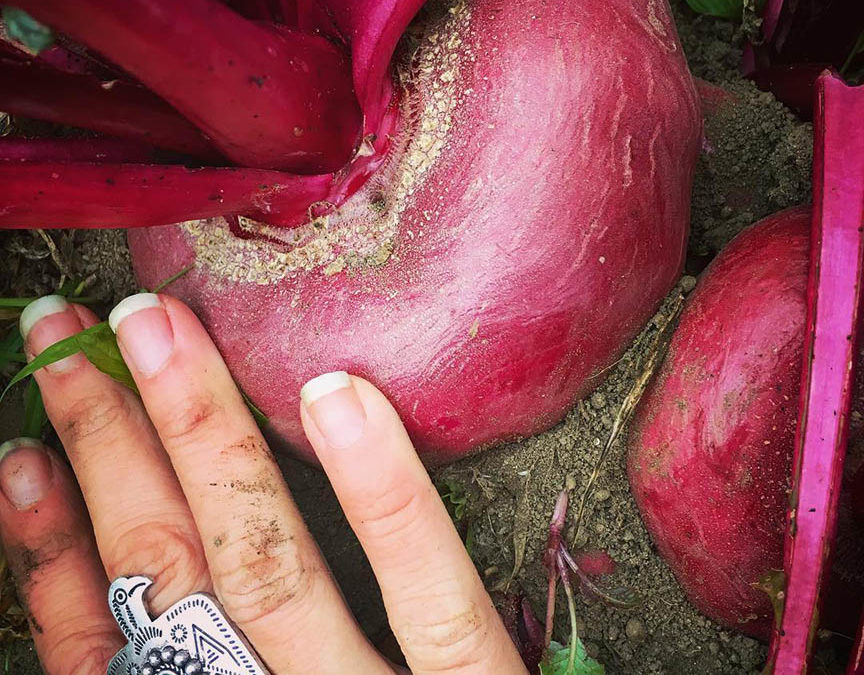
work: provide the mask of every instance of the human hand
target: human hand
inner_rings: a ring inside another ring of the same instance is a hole
[[[375,651],[357,626],[291,498],[278,467],[212,341],[191,311],[171,296],[144,294],[125,299],[112,313],[111,322],[142,398],[99,372],[79,353],[36,372],[49,416],[67,452],[75,477],[61,457],[38,442],[19,438],[0,449],[0,531],[45,671],[50,675],[101,675],[115,652],[126,644],[106,605],[109,579],[142,574],[155,580],[149,595],[150,613],[159,614],[184,596],[200,591],[213,593],[274,675],[403,673]],[[523,675],[526,671],[394,409],[379,391],[362,379],[332,372],[303,387],[301,413],[304,429],[375,572],[393,630],[413,673]],[[90,311],[53,295],[33,303],[22,316],[21,329],[30,355],[99,321]]]

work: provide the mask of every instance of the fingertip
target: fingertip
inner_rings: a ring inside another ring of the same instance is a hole
[[[29,438],[15,438],[0,445],[0,490],[11,506],[17,511],[25,511],[35,507],[47,494],[53,486],[54,480],[53,462],[48,448],[37,439]]]

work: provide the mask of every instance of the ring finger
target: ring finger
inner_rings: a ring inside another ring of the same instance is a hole
[[[152,611],[159,613],[181,598],[193,592],[210,590],[211,585],[202,546],[191,513],[170,463],[141,403],[133,393],[96,369],[79,353],[40,370],[36,374],[48,414],[66,450],[82,489],[93,524],[100,555],[109,577],[143,574],[155,580],[149,600]],[[21,317],[21,329],[29,355],[36,355],[50,345],[96,323],[99,319],[83,307],[69,304],[61,296],[48,296],[28,305]]]

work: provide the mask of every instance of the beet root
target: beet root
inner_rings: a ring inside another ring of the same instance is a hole
[[[436,465],[505,439],[533,434],[557,422],[576,399],[589,391],[653,312],[677,278],[683,263],[692,169],[699,146],[700,114],[695,93],[665,2],[613,0],[577,3],[476,1],[451,3],[444,13],[430,7],[411,62],[398,67],[401,108],[386,160],[363,187],[339,206],[317,204],[307,225],[285,231],[246,222],[251,238],[236,238],[221,218],[130,233],[131,251],[141,283],[150,287],[193,262],[196,268],[169,288],[201,315],[241,386],[270,419],[270,433],[312,458],[298,420],[299,390],[305,379],[340,368],[368,377],[394,402],[424,460]]]
[[[755,587],[771,572],[783,569],[783,548],[792,479],[792,463],[798,414],[806,317],[811,222],[810,209],[798,207],[771,216],[738,235],[711,264],[687,302],[665,360],[637,408],[629,441],[629,474],[632,490],[647,528],[693,604],[705,614],[727,627],[767,640],[775,614],[767,593]],[[850,464],[845,494],[841,496],[836,560],[828,588],[822,625],[844,633],[854,629],[864,592],[860,563],[861,524],[855,522],[862,479],[854,473],[860,459]],[[851,435],[855,459],[861,455],[862,427],[857,422]],[[864,404],[864,378],[857,377],[855,406]]]
[[[767,594],[754,587],[768,572],[783,569],[783,546],[802,361],[808,273],[810,210],[798,208],[775,214],[740,234],[710,265],[685,307],[665,361],[638,407],[630,437],[629,474],[633,493],[649,531],[691,601],[705,614],[730,628],[767,639],[774,614]]]

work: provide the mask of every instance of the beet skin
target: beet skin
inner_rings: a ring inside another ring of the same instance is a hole
[[[708,616],[729,627],[763,639],[768,637],[774,613],[766,593],[753,587],[766,573],[783,568],[783,546],[802,361],[809,262],[810,210],[798,208],[773,215],[742,233],[715,259],[688,300],[665,361],[638,408],[630,437],[629,473],[632,489],[648,530],[692,602]]]
[[[426,462],[436,465],[505,439],[533,434],[557,422],[572,403],[600,382],[599,374],[619,356],[678,278],[685,250],[691,177],[702,129],[697,99],[665,0],[597,0],[575,3],[479,0],[453,3],[441,13],[432,2],[412,60],[399,66],[401,110],[386,160],[354,196],[310,209],[314,219],[299,228],[279,230],[247,223],[257,239],[237,238],[220,218],[129,233],[138,278],[149,288],[193,262],[196,269],[168,289],[198,311],[244,391],[270,417],[270,434],[311,458],[299,421],[299,389],[309,377],[340,368],[369,378],[393,401]]]

